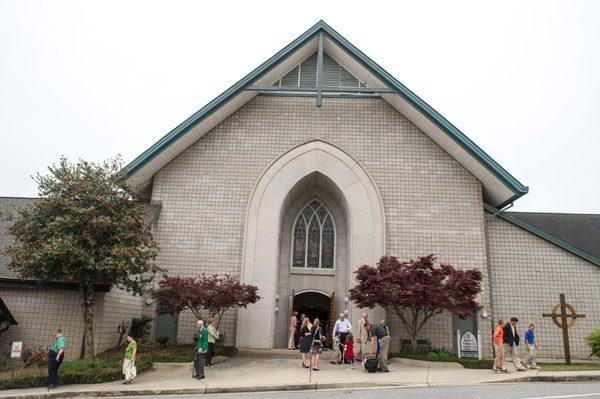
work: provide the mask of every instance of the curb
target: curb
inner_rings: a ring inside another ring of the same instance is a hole
[[[375,388],[408,387],[413,387],[413,385],[388,383],[333,383],[335,382],[323,383],[314,382],[312,383],[299,383],[284,385],[270,385],[215,387],[207,387],[184,389],[155,389],[99,391],[72,391],[50,392],[31,394],[24,394],[3,396],[2,399],[54,399],[88,397],[111,397],[134,396],[175,395],[197,395],[212,394],[261,392],[292,391],[320,390],[331,389]],[[414,385],[414,387],[421,386],[427,385]]]
[[[534,376],[529,376],[517,378],[507,380],[495,381],[491,383],[509,383],[532,382],[554,382],[558,383],[565,382],[581,382],[600,381],[600,375],[573,375],[569,376],[547,375],[538,375]]]
[[[323,383],[313,382],[311,383],[303,383],[271,385],[241,386],[205,387],[182,389],[151,389],[129,390],[74,391],[49,392],[30,394],[23,394],[2,396],[3,399],[56,399],[90,397],[154,396],[159,395],[197,395],[233,393],[303,391],[335,389],[380,388],[393,388],[426,387],[431,385],[425,384],[414,384],[379,382],[369,382],[343,383],[329,382]],[[540,382],[579,382],[600,381],[600,375],[584,375],[562,376],[551,375],[545,376],[528,376],[498,381],[491,381],[474,384],[458,384],[450,386],[477,385],[505,383]],[[440,385],[435,384],[436,387],[449,386],[444,384]]]

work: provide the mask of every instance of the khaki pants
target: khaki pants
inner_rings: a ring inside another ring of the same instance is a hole
[[[368,339],[366,340],[361,340],[361,342],[357,344],[356,348],[357,348],[355,355],[356,358],[362,361],[364,358],[365,354],[369,353]]]
[[[389,348],[390,336],[389,335],[379,339],[379,343],[380,351],[378,361],[378,370],[383,371],[388,371],[388,354]]]
[[[511,346],[505,342],[504,347],[504,351],[503,353],[506,359],[509,354],[511,359],[511,360],[517,370],[523,368],[518,350],[518,346],[516,344]]]
[[[295,349],[294,344],[294,340],[295,330],[290,330],[289,333],[288,345],[288,349]]]

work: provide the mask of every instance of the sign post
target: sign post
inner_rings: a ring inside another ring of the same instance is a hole
[[[11,359],[20,359],[22,354],[23,341],[13,341],[11,347]],[[15,364],[15,360],[11,360],[12,366],[12,377],[10,378],[14,378]]]
[[[577,318],[585,318],[585,314],[577,314],[574,308],[570,304],[566,303],[565,294],[561,293],[560,296],[560,302],[553,307],[550,314],[543,314],[543,317],[551,317],[554,323],[557,327],[562,329],[564,351],[565,355],[565,363],[570,366],[571,360],[569,340],[568,329],[572,328],[575,325]],[[571,312],[567,314],[567,308]],[[571,318],[571,320],[567,322],[567,318]],[[560,307],[560,313],[557,312]]]

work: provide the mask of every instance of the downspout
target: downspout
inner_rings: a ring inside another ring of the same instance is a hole
[[[490,259],[490,255],[489,238],[487,228],[487,221],[484,221],[484,232],[486,252],[487,269],[488,277],[488,285],[490,305],[490,309],[489,316],[490,314],[491,332],[493,338],[495,330],[494,305],[493,293],[492,274],[492,268]],[[484,209],[484,219],[493,218],[510,208],[515,204],[512,201],[507,207],[491,215],[486,215]],[[495,358],[496,355],[494,346],[492,346],[493,354]]]

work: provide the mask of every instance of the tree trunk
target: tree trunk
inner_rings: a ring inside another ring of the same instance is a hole
[[[82,358],[85,360],[94,360],[94,335],[93,328],[94,290],[93,283],[82,282],[79,287],[80,289],[80,297],[83,314],[84,328]]]
[[[417,351],[417,332],[414,332],[410,334],[411,343],[413,352],[416,353]]]

